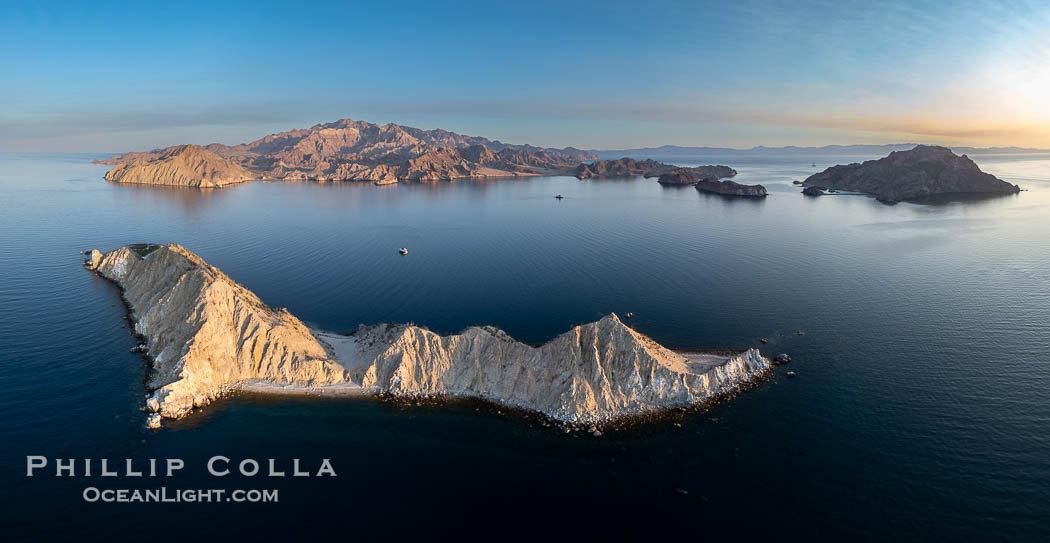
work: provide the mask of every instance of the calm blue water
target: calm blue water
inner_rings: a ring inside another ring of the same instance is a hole
[[[701,158],[738,168],[740,182],[765,184],[772,194],[763,201],[726,199],[640,180],[580,181],[570,178],[384,187],[352,184],[254,183],[214,192],[108,185],[89,155],[1,155],[0,164],[0,439],[4,440],[1,524],[7,534],[41,537],[139,536],[158,528],[167,537],[326,535],[371,539],[413,535],[527,538],[727,534],[864,539],[1046,540],[1050,526],[1050,158],[982,157],[981,167],[1029,190],[1018,195],[936,205],[884,205],[860,196],[801,197],[789,183],[843,158],[763,159]],[[498,325],[519,339],[536,343],[610,312],[634,312],[633,325],[671,348],[740,348],[771,338],[764,351],[792,353],[796,380],[777,375],[725,404],[596,438],[551,430],[537,421],[469,403],[416,407],[372,400],[239,397],[220,402],[155,434],[143,428],[144,361],[135,353],[117,288],[79,268],[83,248],[111,249],[135,241],[178,241],[275,305],[320,328],[349,333],[360,323],[409,320],[446,333],[477,323]],[[171,480],[24,477],[26,454],[68,458],[185,458],[188,467]],[[80,497],[85,486],[148,488],[278,488],[280,504],[89,504]],[[210,478],[201,465],[216,453],[234,458],[332,460],[337,479]]]

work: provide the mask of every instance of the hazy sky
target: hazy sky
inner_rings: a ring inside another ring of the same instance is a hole
[[[752,2],[448,2],[268,2],[4,3],[0,15],[0,150],[124,151],[184,143],[240,143],[274,132],[345,118],[450,130],[517,143],[594,148],[617,148],[667,144],[727,146],[903,142],[1050,147],[1050,1]]]

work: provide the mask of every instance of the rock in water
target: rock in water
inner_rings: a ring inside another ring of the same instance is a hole
[[[803,189],[802,194],[809,196],[820,196],[825,194],[823,187],[812,186],[808,186]]]
[[[109,171],[105,176],[106,180],[122,183],[167,185],[203,188],[214,188],[258,178],[241,165],[195,145],[183,145],[168,149],[155,158],[139,160],[121,164]]]
[[[84,266],[89,269],[94,269],[97,267],[103,256],[101,252],[97,250],[91,250],[88,259],[84,262]]]
[[[868,193],[876,196],[880,201],[893,202],[917,199],[938,194],[967,193],[1017,193],[1021,188],[981,171],[975,163],[965,155],[957,156],[948,148],[936,146],[919,145],[909,151],[895,151],[881,159],[845,165],[837,165],[809,177],[802,184],[807,187],[819,187]]]
[[[766,188],[761,185],[746,185],[727,180],[720,181],[717,179],[704,179],[697,182],[695,186],[698,191],[715,193],[728,196],[760,197],[764,197],[768,194]]]
[[[732,391],[770,369],[772,364],[754,348],[731,355],[677,353],[624,325],[615,315],[574,328],[539,347],[522,344],[494,327],[473,327],[446,337],[413,325],[389,324],[362,326],[350,336],[313,331],[285,310],[268,308],[255,295],[183,247],[169,243],[143,257],[126,247],[110,252],[90,267],[122,287],[137,332],[145,337],[153,368],[148,383],[154,391],[147,399],[147,409],[164,417],[179,417],[233,389],[264,385],[392,394],[405,397],[438,396],[472,397],[535,411],[564,422],[595,423],[697,403]]]

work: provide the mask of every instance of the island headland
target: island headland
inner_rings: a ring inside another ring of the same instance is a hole
[[[194,145],[182,145],[166,149],[153,159],[121,163],[105,174],[105,178],[112,182],[181,186],[201,188],[214,188],[250,180],[258,177],[236,162]]]
[[[875,196],[878,200],[889,203],[919,199],[937,194],[982,193],[1017,193],[1021,188],[982,171],[967,155],[959,156],[946,147],[923,145],[917,145],[912,150],[894,151],[884,158],[845,165],[837,165],[811,176],[802,182],[804,194],[816,196],[829,189],[867,193]]]
[[[268,307],[253,293],[178,244],[128,246],[106,253],[92,249],[84,266],[119,285],[135,330],[144,343],[137,348],[150,360],[146,406],[149,427],[159,427],[162,418],[178,418],[235,390],[274,392],[311,391],[344,394],[387,394],[404,397],[467,397],[540,413],[556,421],[572,424],[597,424],[697,404],[731,393],[769,371],[774,363],[755,349],[725,354],[690,353],[671,351],[624,324],[615,314],[575,327],[540,346],[526,345],[491,326],[475,326],[446,337],[412,324],[362,325],[350,336],[312,330],[285,309]]]

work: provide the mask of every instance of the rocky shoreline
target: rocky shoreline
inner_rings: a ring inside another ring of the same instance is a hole
[[[775,364],[755,349],[734,353],[706,354],[672,352],[624,324],[615,314],[574,328],[537,347],[518,342],[497,328],[482,326],[445,336],[408,324],[363,325],[350,336],[311,330],[286,310],[267,307],[255,295],[178,244],[125,247],[105,254],[93,250],[84,265],[121,287],[135,331],[145,341],[138,349],[150,359],[147,400],[148,426],[159,427],[163,418],[180,418],[232,391],[371,395],[382,394],[400,398],[472,398],[537,413],[561,423],[592,425],[690,407],[730,394],[768,372]]]

